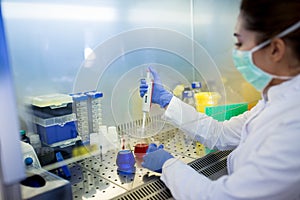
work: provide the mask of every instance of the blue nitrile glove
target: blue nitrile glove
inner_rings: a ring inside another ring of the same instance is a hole
[[[153,147],[152,150],[155,150],[149,152],[144,155],[142,165],[143,167],[153,171],[161,173],[162,172],[162,168],[163,164],[169,159],[174,157],[168,152],[163,149],[163,147],[155,149],[155,147]]]
[[[161,105],[159,106],[163,108],[165,107],[169,104],[173,96],[173,94],[166,90],[164,88],[161,82],[160,78],[158,74],[153,68],[149,67],[148,69],[149,69],[154,79],[152,95],[152,102]],[[147,91],[148,89],[145,79],[141,79],[140,88],[140,96],[143,97]]]
[[[157,147],[158,146],[154,143],[152,143],[148,145],[148,148],[146,152],[147,153],[153,152],[159,149],[163,149],[164,148],[163,144],[161,144]]]

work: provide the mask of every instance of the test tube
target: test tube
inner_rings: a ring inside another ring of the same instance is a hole
[[[81,93],[77,94],[73,94],[71,95],[73,99],[73,111],[76,115],[77,123],[77,127],[78,135],[80,136],[83,143],[84,144],[88,144],[90,139],[89,136],[88,114],[88,105],[87,103],[88,99],[87,95],[83,94],[84,93]]]

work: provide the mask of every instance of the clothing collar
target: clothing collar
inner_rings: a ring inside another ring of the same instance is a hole
[[[289,96],[294,95],[297,91],[300,92],[300,74],[293,78],[278,85],[274,86],[270,88],[269,89],[266,95],[263,95],[263,97],[266,101],[270,101],[269,102],[278,100],[283,99]]]

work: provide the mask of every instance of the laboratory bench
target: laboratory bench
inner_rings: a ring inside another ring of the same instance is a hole
[[[94,126],[90,126],[87,122],[90,116],[88,112],[88,96],[82,94],[72,96],[61,94],[48,95],[36,97],[33,122],[36,126],[43,145],[42,149],[49,149],[49,151],[37,153],[43,169],[58,176],[53,179],[63,178],[67,180],[72,191],[70,197],[75,200],[80,199],[111,199],[124,200],[147,199],[169,199],[173,197],[160,178],[160,174],[141,167],[142,159],[142,155],[135,155],[131,157],[135,163],[134,167],[125,173],[121,170],[118,170],[117,158],[120,152],[124,150],[130,154],[135,152],[138,146],[145,150],[143,144],[154,143],[158,145],[163,144],[165,150],[169,152],[176,158],[189,165],[198,172],[203,174],[211,179],[215,179],[227,173],[226,166],[226,159],[230,151],[213,151],[206,148],[201,144],[183,133],[180,129],[163,120],[161,114],[148,116],[145,120],[139,119],[114,126],[108,127],[102,124],[102,120],[95,120]],[[241,113],[247,110],[248,106],[245,102],[238,104],[233,104],[207,107],[205,113],[218,121],[222,121]],[[75,103],[79,111],[84,111],[85,115],[84,120],[72,113],[71,104],[72,100],[76,99]],[[62,99],[57,104],[58,108],[53,109],[48,104],[54,100],[58,99]],[[102,119],[98,115],[91,119]],[[99,106],[95,106],[95,110],[99,111]],[[101,105],[99,102],[94,105]],[[60,105],[68,105],[63,107]],[[42,154],[43,159],[40,159]]]
[[[147,199],[173,199],[170,192],[159,178],[160,174],[141,167],[141,160],[136,157],[135,173],[122,173],[117,170],[116,158],[119,150],[108,150],[104,155],[98,152],[68,164],[71,175],[69,180],[72,188],[73,200],[82,199],[111,199],[124,200]],[[197,171],[212,179],[215,179],[227,173],[226,166],[226,159],[230,151],[208,153],[190,138],[186,137],[179,129],[167,124],[161,132],[151,138],[152,141],[163,144],[165,149],[173,154],[173,156],[188,164]],[[130,140],[132,152],[137,141],[132,137]]]

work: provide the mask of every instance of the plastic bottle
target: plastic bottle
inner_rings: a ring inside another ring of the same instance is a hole
[[[178,85],[174,88],[173,93],[175,96],[182,100],[182,95],[184,90],[184,86],[185,85],[182,84]]]
[[[110,146],[115,149],[119,148],[120,145],[119,140],[120,142],[118,135],[117,130],[115,126],[109,126],[108,129],[108,139],[111,144]]]
[[[26,131],[24,130],[20,130],[21,141],[25,142],[30,144],[30,140],[28,136],[27,138]]]
[[[41,148],[41,143],[40,138],[38,134],[32,134],[28,136],[30,138],[30,142],[32,146],[35,150],[39,148]]]
[[[191,86],[194,94],[201,92],[201,88],[202,88],[201,82],[193,81],[195,82],[192,82]]]
[[[192,82],[191,86],[193,93],[194,97],[193,95],[194,100],[195,108],[197,108],[199,103],[200,103],[198,100],[197,96],[201,91],[202,86],[201,82],[195,81],[193,82]]]
[[[195,107],[195,103],[194,98],[193,91],[189,89],[190,90],[184,90],[183,93],[183,102],[184,102],[194,107]]]

